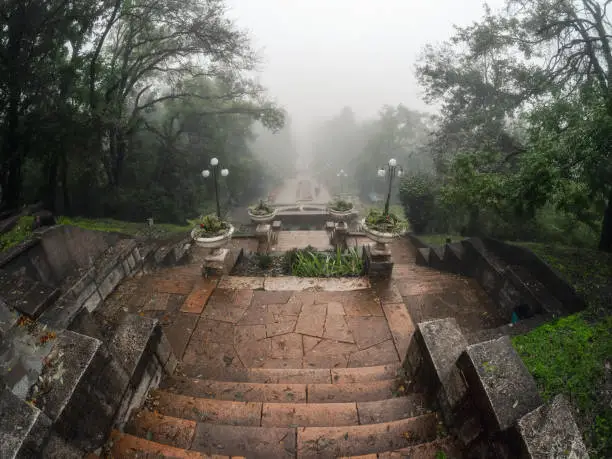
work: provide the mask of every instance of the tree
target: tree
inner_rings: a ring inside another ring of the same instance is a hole
[[[612,77],[612,54],[610,46],[610,22],[607,16],[608,1],[582,0],[508,0],[506,10],[496,16],[487,9],[483,20],[457,32],[453,40],[440,50],[429,49],[417,72],[430,97],[444,102],[439,130],[435,134],[433,146],[439,158],[445,151],[494,151],[502,154],[496,169],[512,173],[529,171],[528,158],[519,165],[515,157],[528,153],[532,160],[545,150],[552,168],[560,168],[554,174],[588,186],[590,198],[589,207],[597,206],[600,195],[605,202],[599,245],[601,250],[612,251],[612,172],[609,167],[592,167],[593,164],[609,164],[609,146],[606,140],[608,121],[612,116],[612,94],[609,87]],[[589,107],[583,117],[567,117],[559,101],[567,98]],[[527,114],[529,137],[509,130],[507,125],[519,114]],[[539,177],[532,173],[522,173],[519,188],[536,190]],[[549,132],[544,127],[532,129],[539,121],[529,114],[547,114],[548,127],[554,126],[551,117],[558,116],[558,125]],[[590,134],[591,138],[586,147],[575,139],[550,137],[556,133]],[[589,131],[584,124],[585,118],[594,121]],[[530,192],[524,196],[538,196],[542,194]],[[547,138],[547,148],[541,148]]]

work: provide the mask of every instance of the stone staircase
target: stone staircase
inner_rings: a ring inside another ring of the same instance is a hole
[[[166,457],[329,458],[347,457],[382,458],[434,458],[438,452],[444,452],[447,458],[460,457],[459,449],[453,438],[445,436],[443,425],[424,393],[405,393],[400,365],[388,365],[356,368],[316,369],[270,369],[256,368],[230,371],[192,378],[177,375],[163,379],[159,389],[151,391],[144,407],[134,414],[125,428],[125,433],[114,432],[111,453],[113,457],[142,457],[147,454],[158,454]],[[186,368],[181,368],[180,374],[191,372]]]

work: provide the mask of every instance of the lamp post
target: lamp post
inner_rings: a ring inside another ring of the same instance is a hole
[[[392,188],[393,180],[396,176],[400,178],[403,174],[403,170],[402,167],[397,165],[397,161],[393,158],[389,160],[389,161],[387,166],[381,167],[378,171],[378,177],[385,177],[388,170],[389,181],[389,185],[388,192],[386,200],[385,205],[384,215],[388,215],[389,211],[390,200]]]
[[[344,189],[343,187],[344,183],[344,179],[348,176],[342,168],[337,174],[337,176],[339,179],[341,186],[341,195],[345,194],[344,193]]]
[[[218,174],[219,160],[214,156],[210,161],[211,168],[214,181],[215,192],[217,215],[218,218],[221,219],[220,205],[219,200],[219,193]],[[211,171],[207,169],[202,171],[202,177],[207,178],[211,175]],[[221,169],[220,173],[222,177],[227,177],[229,173],[229,169]]]

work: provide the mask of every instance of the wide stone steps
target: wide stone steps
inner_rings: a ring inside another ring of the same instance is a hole
[[[346,456],[337,459],[436,459],[440,458],[457,459],[462,457],[461,448],[456,440],[450,436],[432,441],[392,451],[355,456]]]
[[[130,459],[161,458],[159,457],[181,459],[245,459],[244,457],[236,456],[214,455],[210,455],[162,444],[139,437],[114,431],[111,436],[112,442],[111,453],[113,458]]]
[[[140,438],[146,436],[156,443],[210,455],[219,454],[252,458],[335,458],[343,456],[355,456],[405,448],[417,444],[434,440],[437,434],[439,422],[436,414],[432,413],[400,420],[375,424],[317,427],[284,427],[217,424],[208,422],[199,422],[171,417],[152,412],[142,413],[127,428],[128,432],[133,433]],[[171,455],[165,457],[184,457]]]
[[[163,391],[154,391],[148,401],[148,407],[154,412],[144,409],[133,418],[133,425],[139,425],[144,422],[147,426],[158,414],[191,421],[233,425],[279,427],[315,427],[360,425],[389,422],[421,415],[428,412],[425,397],[420,394],[412,394],[408,396],[370,402],[316,403],[290,403],[242,402],[208,399],[174,394]]]
[[[396,378],[401,365],[396,364],[351,368],[291,369],[272,369],[260,368],[238,369],[226,369],[222,371],[195,366],[182,364],[176,374],[182,374],[181,378],[171,378],[170,381],[178,381],[183,378],[235,382],[242,382],[266,384],[319,384],[330,383],[337,384],[351,382],[362,382],[388,380]]]

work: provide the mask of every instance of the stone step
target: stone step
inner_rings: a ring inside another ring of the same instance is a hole
[[[371,402],[299,403],[281,403],[241,402],[200,398],[176,394],[160,390],[153,390],[147,402],[148,408],[161,415],[191,422],[202,422],[233,425],[275,427],[337,426],[382,423],[421,415],[427,412],[425,397],[420,394],[413,394],[409,396]],[[144,409],[133,419],[136,426],[145,423],[145,428],[150,430],[151,424],[155,424],[150,411]],[[181,426],[181,430],[189,430]]]
[[[389,399],[401,394],[398,390],[399,384],[396,380],[383,380],[381,381],[375,381],[359,383],[331,384],[314,384],[308,386],[307,399],[308,403],[331,403],[354,402],[364,402],[384,400]]]
[[[169,377],[162,381],[159,388],[171,392],[196,397],[245,402],[255,401],[264,402],[283,402],[306,403],[306,384],[272,384],[206,380],[194,378],[178,377]]]
[[[416,256],[416,264],[422,266],[429,266],[429,262],[430,258],[431,250],[430,248],[420,248],[415,252]]]
[[[165,457],[179,459],[244,459],[243,457],[219,455],[208,455],[195,451],[189,451],[185,449],[173,447],[128,434],[124,434],[114,430],[111,436],[112,442],[111,453],[113,457],[124,459],[136,459]]]
[[[431,459],[441,457],[451,459],[463,457],[462,453],[462,449],[456,438],[448,436],[429,442],[423,443],[405,448],[395,451],[378,454],[378,459],[403,459],[407,458],[414,459]]]
[[[442,457],[452,459],[463,457],[461,448],[457,440],[453,437],[443,437],[430,442],[423,443],[411,446],[394,451],[355,456],[345,456],[337,459],[432,459]]]
[[[335,458],[345,456],[358,456],[399,449],[436,439],[439,422],[434,413],[387,423],[341,427],[309,427],[297,429],[297,457],[301,459],[312,458]]]
[[[396,378],[400,364],[388,364],[384,365],[352,368],[324,369],[269,369],[261,368],[239,369],[221,369],[192,365],[186,365],[182,364],[177,371],[177,375],[190,378],[205,379],[220,381],[256,383],[277,384],[315,384],[378,381]]]
[[[61,293],[57,288],[45,285],[26,276],[14,276],[5,271],[0,270],[0,297],[9,308],[14,309],[33,318],[37,318],[47,307],[57,300]]]

